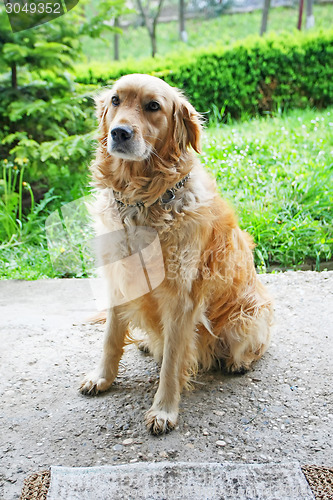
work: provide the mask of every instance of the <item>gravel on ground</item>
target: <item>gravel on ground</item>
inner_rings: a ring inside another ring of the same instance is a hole
[[[159,367],[151,357],[130,346],[126,350],[119,375],[110,391],[95,397],[82,396],[78,391],[82,376],[98,362],[102,347],[103,326],[86,324],[85,319],[94,312],[94,302],[89,280],[0,281],[0,367],[1,381],[0,442],[0,498],[10,500],[19,498],[24,477],[53,465],[88,466],[120,464],[147,461],[270,463],[297,462],[302,464],[333,465],[333,373],[332,364],[333,342],[333,272],[307,272],[261,275],[260,279],[269,287],[275,299],[275,323],[272,343],[268,351],[249,373],[238,376],[215,371],[197,376],[194,390],[183,394],[178,426],[171,434],[155,437],[148,434],[143,422],[144,412],[150,407],[158,382]]]

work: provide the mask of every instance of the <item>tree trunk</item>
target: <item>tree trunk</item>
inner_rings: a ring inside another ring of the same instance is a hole
[[[185,26],[185,0],[179,0],[179,34],[180,40],[184,42],[185,43],[187,43],[188,39],[188,38]]]
[[[119,59],[119,33],[115,32],[114,37],[114,60],[118,61]],[[114,25],[117,29],[119,26],[119,19],[117,16],[114,21]]]
[[[313,13],[313,0],[307,0],[307,10],[306,15],[307,13],[306,20],[306,29],[309,29],[314,27],[315,25],[315,19]]]
[[[140,12],[144,21],[144,23],[147,29],[151,40],[152,56],[153,58],[157,53],[156,30],[157,24],[163,1],[164,0],[159,0],[159,1],[155,15],[149,17],[149,13],[144,8],[141,0],[137,0]]]
[[[156,38],[156,29],[163,2],[163,0],[159,0],[159,1],[156,13],[153,19],[153,30],[152,51],[154,53],[153,57],[154,57],[157,51]]]
[[[297,28],[299,30],[301,30],[302,26],[302,20],[304,4],[304,0],[300,0],[299,5],[299,12]]]
[[[265,0],[264,5],[262,17],[262,21],[261,25],[260,36],[261,36],[265,33],[267,29],[268,17],[271,1],[272,0]]]
[[[11,65],[11,82],[12,88],[17,89],[17,67],[15,62],[12,62]]]
[[[157,28],[153,27],[149,34],[150,34],[151,42],[151,54],[154,59],[155,56],[157,51],[156,34],[156,29]]]

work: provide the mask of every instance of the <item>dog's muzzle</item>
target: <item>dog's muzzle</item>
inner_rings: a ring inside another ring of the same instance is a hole
[[[109,133],[107,146],[107,150],[110,154],[124,159],[138,161],[142,160],[148,157],[151,149],[149,147],[140,135],[135,133],[134,128],[130,125],[117,125],[112,127]]]

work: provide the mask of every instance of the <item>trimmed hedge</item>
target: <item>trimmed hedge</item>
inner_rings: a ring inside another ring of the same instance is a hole
[[[287,108],[315,106],[319,108],[333,104],[333,29],[325,32],[300,33],[249,38],[226,47],[216,47],[189,52],[171,57],[113,63],[108,66],[104,64],[80,65],[76,67],[76,81],[81,83],[107,85],[126,73],[146,73],[161,77],[173,86],[183,89],[198,111],[206,112],[217,106],[218,110],[223,109],[226,114],[236,118],[245,113],[251,115]]]

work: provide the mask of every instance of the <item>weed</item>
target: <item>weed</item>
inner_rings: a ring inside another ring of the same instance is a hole
[[[30,197],[30,207],[29,214],[32,214],[34,210],[34,196],[30,184],[23,180],[25,167],[28,161],[25,157],[20,168],[12,162],[6,159],[2,161],[2,179],[0,179],[0,238],[3,239],[5,238],[10,239],[14,236],[19,236],[22,230],[23,220],[22,212],[23,194],[23,189],[28,190]]]

